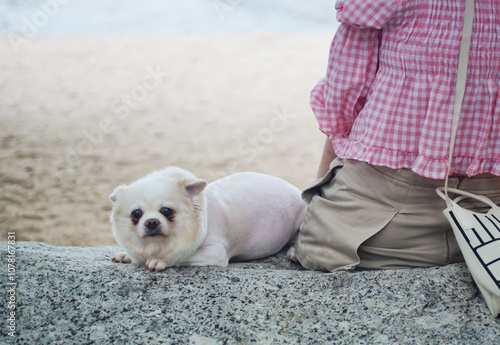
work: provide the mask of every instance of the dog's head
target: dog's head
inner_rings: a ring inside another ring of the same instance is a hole
[[[113,232],[118,244],[124,248],[131,257],[134,262],[142,263],[151,258],[164,259],[172,265],[179,263],[194,252],[204,239],[206,230],[203,226],[202,213],[204,200],[202,193],[208,182],[197,178],[191,173],[183,169],[175,167],[170,167],[163,170],[154,172],[138,180],[127,186],[123,185],[116,187],[109,198],[113,204],[113,208],[110,219],[113,224]]]

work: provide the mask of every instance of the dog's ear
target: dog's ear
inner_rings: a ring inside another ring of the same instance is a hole
[[[126,187],[125,185],[119,185],[119,186],[115,188],[113,192],[110,194],[109,199],[114,205],[119,198],[121,194],[125,191]]]
[[[191,199],[196,196],[200,194],[205,188],[207,185],[207,181],[206,181],[202,179],[198,179],[193,181],[187,182],[184,188]]]

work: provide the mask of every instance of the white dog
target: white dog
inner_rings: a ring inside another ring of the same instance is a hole
[[[198,178],[188,171],[177,167],[170,167],[154,172],[126,186],[117,186],[110,196],[113,206],[111,215],[112,229],[117,242],[127,253],[118,253],[113,259],[114,262],[145,264],[149,270],[159,271],[171,266],[188,265],[210,265],[227,266],[229,261],[244,261],[262,258],[276,253],[294,240],[305,213],[306,206],[302,199],[298,189],[285,181],[276,177],[257,173],[238,173],[210,183]]]

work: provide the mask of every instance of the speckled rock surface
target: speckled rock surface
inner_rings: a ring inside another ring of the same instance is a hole
[[[111,263],[110,259],[119,249],[115,247],[56,247],[36,242],[17,242],[15,246],[15,276],[10,281],[7,274],[2,274],[1,283],[0,313],[2,322],[0,343],[33,344],[337,344],[500,344],[500,322],[490,315],[465,266],[460,264],[440,268],[358,272],[324,273],[307,271],[288,261],[283,253],[257,262],[231,264],[229,268],[205,267],[183,267],[152,273],[133,265]],[[0,243],[3,273],[7,273],[7,243]],[[8,319],[11,311],[15,311],[15,337],[9,336]],[[8,293],[12,282],[16,282],[14,299]],[[9,309],[9,301],[15,303],[15,309]]]

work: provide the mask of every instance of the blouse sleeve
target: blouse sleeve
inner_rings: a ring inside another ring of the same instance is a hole
[[[363,27],[381,29],[394,14],[396,11],[402,0],[337,0],[335,7],[337,11],[337,20],[342,23],[346,23]]]
[[[355,119],[364,106],[377,73],[379,54],[379,45],[381,37],[381,30],[365,28],[347,24],[341,24],[334,38],[331,46],[326,76],[318,83],[311,93],[311,105],[319,124],[320,130],[328,136],[335,147],[335,141],[348,137]]]

